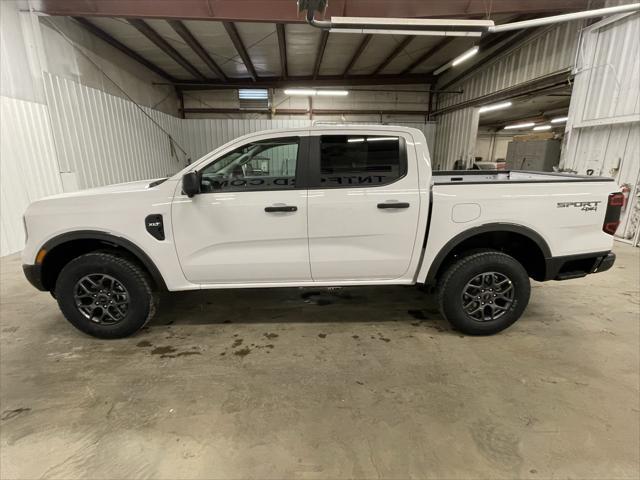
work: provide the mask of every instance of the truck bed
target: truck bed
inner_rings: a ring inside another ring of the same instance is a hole
[[[510,171],[505,170],[455,170],[451,171],[433,171],[433,181],[435,185],[468,184],[503,184],[526,183],[572,182],[613,182],[614,178],[604,177],[579,175],[570,173],[548,172],[521,171],[517,170]]]

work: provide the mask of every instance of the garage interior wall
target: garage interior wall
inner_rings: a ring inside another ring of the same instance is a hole
[[[464,90],[462,95],[439,96],[436,110],[449,110],[437,116],[438,125],[435,148],[434,163],[442,169],[451,169],[457,159],[470,166],[473,161],[478,125],[477,107],[467,105],[474,102],[481,102],[485,96],[498,94],[535,80],[565,71],[569,73],[570,69],[574,64],[581,21],[575,21],[547,27],[537,30],[528,37],[511,48],[507,48],[499,46],[479,58],[479,62],[486,61],[485,65],[451,85],[447,85],[447,89]],[[438,85],[444,85],[456,75],[455,68],[439,79]],[[487,61],[494,51],[501,48],[505,49],[503,53]]]
[[[614,177],[619,185],[625,186],[629,193],[629,200],[623,212],[621,223],[616,235],[637,245],[640,219],[640,207],[638,203],[640,188],[640,45],[640,13],[610,17],[587,28],[583,32],[574,73],[574,85],[565,133],[565,143],[561,160],[561,167],[582,174],[590,173]]]

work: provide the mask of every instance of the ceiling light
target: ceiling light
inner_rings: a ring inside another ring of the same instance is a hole
[[[479,108],[479,113],[483,113],[485,112],[503,109],[507,108],[511,106],[512,106],[512,102],[508,101],[500,103],[495,104],[483,106]]]
[[[551,125],[541,125],[533,128],[533,130],[538,131],[550,130],[552,128]]]
[[[522,123],[518,124],[508,125],[504,127],[505,130],[516,129],[521,129],[530,128],[534,126],[536,124],[533,122],[529,122],[525,123]]]
[[[346,90],[317,90],[315,95],[322,96],[346,96],[350,93]]]
[[[473,47],[457,57],[452,61],[452,66],[455,66],[463,62],[468,59],[477,54],[479,50],[479,46],[475,46]]]
[[[268,89],[238,89],[239,99],[244,100],[264,100],[268,99]]]
[[[285,95],[296,96],[346,96],[350,93],[346,90],[333,90],[311,89],[296,88],[292,89],[285,89],[284,91]]]
[[[568,119],[568,117],[564,116],[566,117],[558,117],[551,120],[551,123],[563,123],[567,121]]]
[[[343,33],[368,33],[402,35],[426,35],[459,36],[479,36],[489,28],[495,25],[492,20],[424,19],[350,17],[331,17],[329,24],[330,32]]]
[[[356,138],[349,138],[347,139],[348,143],[357,143],[364,142],[365,140],[364,138],[360,137]]]
[[[285,89],[284,91],[285,95],[296,96],[313,96],[316,94],[316,90],[312,89]]]

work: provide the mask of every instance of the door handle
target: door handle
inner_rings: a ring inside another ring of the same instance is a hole
[[[377,204],[377,208],[382,209],[402,209],[409,208],[410,204],[406,202],[387,202],[385,203],[379,203]]]
[[[265,207],[264,211],[270,213],[275,212],[293,212],[297,211],[297,206],[291,206],[286,205],[282,206],[271,206]]]

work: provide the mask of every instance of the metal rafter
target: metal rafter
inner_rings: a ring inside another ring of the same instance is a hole
[[[256,81],[258,78],[255,68],[241,39],[236,28],[235,24],[231,22],[223,22],[223,25],[233,43],[235,48],[242,60],[247,70],[253,81]]]
[[[285,25],[280,23],[276,25],[278,41],[280,58],[281,70],[281,78],[286,79],[288,75],[287,50],[286,38]]]
[[[406,36],[394,49],[387,58],[384,59],[376,68],[372,73],[372,75],[377,75],[381,71],[407,47],[416,36]]]
[[[412,62],[412,63],[401,72],[402,75],[407,74],[414,70],[418,66],[423,63],[433,55],[440,50],[445,47],[454,40],[454,37],[446,37],[434,46]]]
[[[329,35],[329,31],[323,30],[321,34],[313,72],[313,77],[314,79],[318,77],[319,71],[321,66]]]
[[[222,80],[228,79],[222,70],[206,51],[198,41],[182,22],[178,20],[168,20],[167,22],[171,27],[189,46],[216,75],[216,76]]]
[[[342,87],[359,85],[363,86],[367,85],[432,84],[436,78],[432,75],[417,74],[413,75],[380,75],[376,76],[366,75],[357,75],[344,77],[340,75],[331,75],[319,76],[315,79],[311,76],[289,76],[286,80],[278,77],[260,77],[255,82],[248,78],[230,78],[225,82],[215,80],[199,81],[187,80],[183,81],[179,80],[173,83],[184,90],[205,90],[215,88],[253,87],[276,88],[284,88],[293,86],[306,87]]]
[[[75,21],[85,29],[94,35],[118,50],[165,79],[173,83],[175,80],[171,75],[126,46],[98,27],[86,19],[79,17],[73,17]]]
[[[372,34],[367,34],[362,41],[358,47],[354,54],[350,60],[343,73],[343,76],[347,76],[349,71],[350,71],[362,54],[370,41],[372,37]]]
[[[196,78],[201,79],[206,79],[206,77],[194,67],[173,47],[144,21],[139,19],[128,19],[129,23],[177,63],[181,66],[189,73]]]

